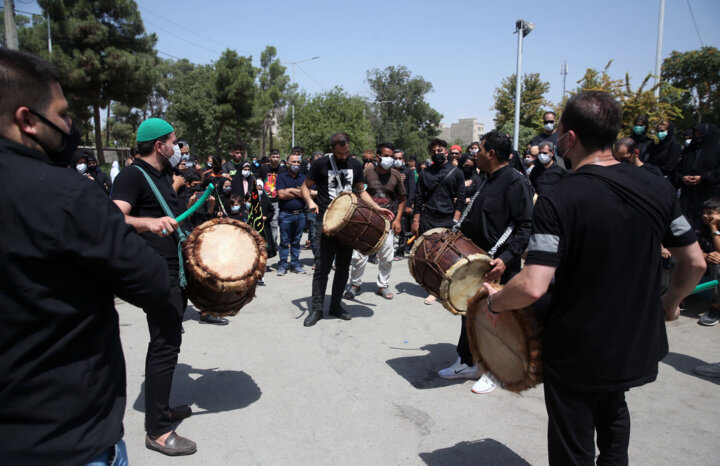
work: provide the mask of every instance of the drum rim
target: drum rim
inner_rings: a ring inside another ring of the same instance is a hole
[[[450,295],[450,288],[452,284],[452,278],[461,268],[477,262],[484,262],[488,264],[488,271],[492,268],[489,264],[493,259],[486,254],[476,253],[461,259],[448,269],[445,273],[447,278],[443,277],[439,290],[438,297],[445,308],[452,313],[456,315],[466,315],[467,309],[459,309],[452,301]],[[478,289],[482,288],[485,281],[483,277]],[[468,309],[472,297],[468,298]]]
[[[347,209],[343,217],[343,221],[345,222],[351,218],[354,211],[357,206],[357,196],[353,193],[348,191],[344,191],[337,195],[328,206],[323,216],[323,229],[326,235],[332,236],[339,230],[339,226],[335,228],[330,229],[327,224],[327,214],[332,208],[336,201],[344,196],[350,195],[351,205],[352,209]]]

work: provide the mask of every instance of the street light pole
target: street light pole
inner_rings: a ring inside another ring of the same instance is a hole
[[[657,46],[656,50],[655,79],[656,84],[660,83],[661,66],[662,46],[663,32],[664,26],[664,22],[665,0],[660,0],[659,22],[658,27]],[[659,97],[660,91],[660,85],[656,89],[656,96]]]
[[[295,114],[294,97],[291,105],[292,131],[292,139],[291,146],[294,147],[295,145]],[[292,83],[295,84],[295,65],[301,63],[311,61],[320,58],[319,55],[311,58],[306,59],[292,62],[288,62],[292,67]]]
[[[522,50],[523,38],[529,34],[534,27],[534,24],[520,19],[516,21],[516,29],[515,31],[518,35],[517,62],[516,73],[516,86],[515,107],[514,122],[513,145],[513,150],[517,151],[519,144],[519,122],[520,116],[521,88],[522,78],[521,74],[522,56]]]

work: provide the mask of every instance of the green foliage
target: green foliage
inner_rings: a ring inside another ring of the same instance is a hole
[[[550,87],[549,83],[541,80],[539,73],[524,74],[521,89],[520,126],[533,129],[537,132],[542,131],[543,121],[543,114],[551,103],[544,97]],[[508,122],[514,125],[516,87],[517,83],[515,73],[502,80],[500,87],[496,88],[494,92],[495,103],[491,109],[496,111],[494,122],[496,128],[503,128]],[[508,133],[513,135],[513,125]]]
[[[425,100],[425,95],[433,90],[432,84],[419,76],[415,76],[404,66],[389,66],[383,70],[375,69],[367,71],[367,81],[375,96],[375,100],[370,106],[372,127],[376,136],[375,141],[380,142],[387,141],[404,150],[410,155],[418,155],[425,154],[428,141],[439,134],[438,128],[442,115],[432,108]]]
[[[607,73],[612,61],[610,61],[601,72],[594,69],[588,69],[583,77],[578,82],[579,86],[571,95],[584,91],[601,91],[608,92],[615,96],[622,108],[622,123],[620,135],[630,136],[634,120],[639,116],[648,115],[651,129],[662,120],[676,121],[682,117],[682,109],[671,102],[679,100],[683,91],[666,83],[661,82],[648,87],[652,75],[648,74],[637,89],[631,87],[629,73],[625,74],[624,80],[614,79]],[[661,98],[657,99],[656,92],[659,86]]]
[[[276,48],[272,46],[267,46],[260,56],[260,68],[258,78],[258,88],[256,96],[253,122],[253,126],[260,128],[260,153],[266,154],[274,145],[272,130],[273,126],[280,117],[281,111],[288,102],[290,94],[294,91],[296,85],[290,85],[290,79],[286,72],[286,67],[281,64],[280,60],[276,58],[277,52]]]
[[[340,87],[336,87],[331,90],[315,95],[309,98],[305,94],[298,95],[295,112],[296,144],[304,147],[306,152],[321,151],[325,153],[330,152],[329,139],[332,134],[341,131],[347,133],[351,139],[351,152],[360,153],[365,149],[374,147],[373,132],[363,99],[357,96],[351,96]],[[291,129],[290,125],[282,125],[280,134],[287,143],[283,148],[289,152],[290,133]]]
[[[255,78],[257,70],[252,64],[251,57],[244,57],[232,50],[226,49],[215,64],[214,86],[215,90],[215,103],[216,107],[215,118],[218,124],[214,135],[214,145],[216,153],[221,153],[221,140],[224,130],[229,130],[236,133],[250,132],[250,119],[252,118],[255,95]]]
[[[672,97],[664,96],[664,100],[679,106],[682,110],[684,118],[676,122],[679,128],[687,129],[699,122],[707,121],[720,126],[720,52],[716,47],[707,46],[700,49],[688,52],[680,52],[674,51],[663,62],[661,75],[664,80],[671,85],[687,91],[679,98],[673,101]]]
[[[520,124],[519,130],[518,147],[521,154],[522,154],[525,148],[532,138],[538,134],[538,130],[521,125]],[[514,121],[508,121],[503,124],[497,131],[506,134],[510,135],[511,140],[514,132]]]

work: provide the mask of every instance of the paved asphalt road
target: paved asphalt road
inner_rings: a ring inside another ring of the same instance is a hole
[[[396,297],[390,302],[374,294],[377,265],[368,264],[361,295],[345,304],[354,317],[348,322],[328,317],[310,329],[302,326],[311,295],[311,253],[304,250],[301,256],[309,274],[277,277],[274,269],[266,273],[266,286],[257,289],[257,297],[224,327],[200,324],[192,306],[185,312],[185,333],[172,393],[173,404],[191,404],[195,413],[178,427],[178,432],[198,442],[198,452],[191,457],[171,458],[144,449],[143,380],[148,331],[142,311],[126,303],[118,303],[128,376],[125,436],[131,465],[242,465],[246,464],[369,465],[417,464],[440,465],[506,465],[547,464],[546,416],[541,385],[520,395],[501,390],[483,396],[471,393],[472,381],[445,381],[434,376],[435,371],[454,362],[461,320],[438,305],[423,305],[424,292],[409,275],[406,260],[394,263],[390,286]],[[720,327],[697,326],[697,314],[707,306],[707,301],[694,300],[692,310],[668,326],[670,353],[661,364],[657,382],[630,391],[628,397],[632,423],[630,462],[643,465],[720,464],[720,379],[703,378],[692,373],[693,366],[720,360]]]

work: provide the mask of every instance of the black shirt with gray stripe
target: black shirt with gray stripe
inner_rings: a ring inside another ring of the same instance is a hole
[[[673,188],[667,181],[627,163],[609,166],[586,165],[548,189],[538,199],[533,212],[533,224],[526,263],[556,267],[555,280],[549,311],[542,316],[544,373],[576,389],[594,391],[625,389],[653,381],[657,377],[657,364],[669,351],[660,299],[660,244],[669,248],[689,246],[697,240],[682,212]]]

